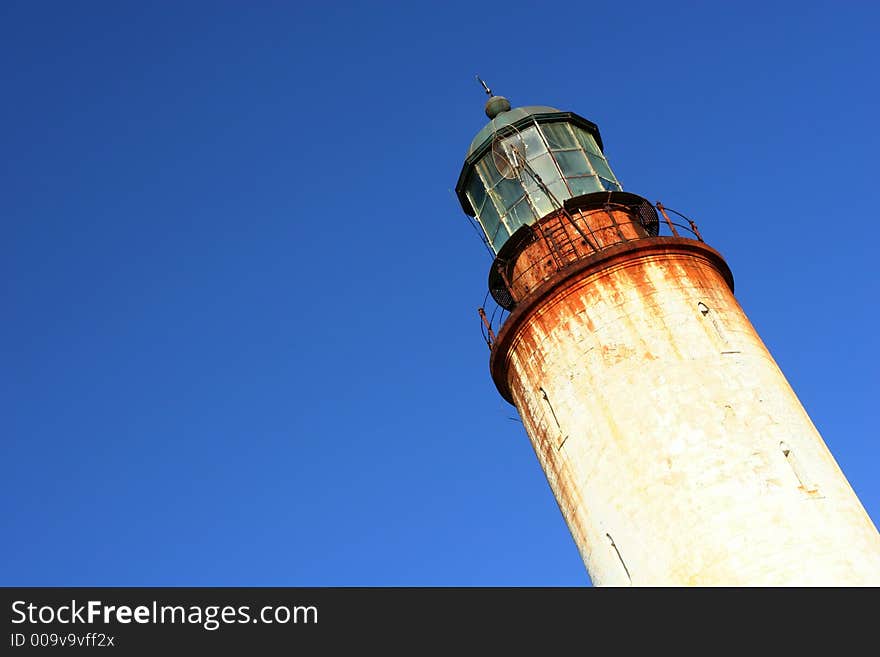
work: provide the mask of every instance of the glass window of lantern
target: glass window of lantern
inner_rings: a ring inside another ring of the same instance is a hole
[[[491,234],[490,241],[496,254],[511,235],[504,223],[499,221],[497,228],[495,230],[494,234]]]
[[[517,230],[520,226],[534,223],[536,218],[529,203],[529,199],[524,197],[512,207],[506,217],[506,222],[511,234]]]
[[[553,211],[556,207],[546,192],[542,189],[536,189],[529,192],[529,198],[536,214],[540,217],[545,216]]]
[[[491,161],[491,156],[484,156],[475,164],[475,169],[479,176],[483,181],[485,188],[488,189],[494,186],[501,177],[497,169]]]
[[[594,136],[585,130],[577,126],[573,126],[574,132],[580,144],[587,152],[602,156],[602,152],[595,140]]]
[[[554,155],[563,173],[563,176],[567,178],[578,176],[590,175],[594,173],[587,160],[583,151],[579,150],[573,150],[571,151],[563,151],[555,152]]]
[[[483,182],[478,175],[472,174],[466,190],[467,196],[475,213],[479,214],[486,200],[486,191]]]
[[[572,196],[577,196],[602,191],[603,189],[597,176],[590,176],[588,177],[583,177],[571,178],[567,180],[568,184],[571,189]]]
[[[482,226],[487,236],[494,244],[494,237],[498,230],[498,227],[501,223],[499,214],[491,199],[487,199],[477,216],[478,221]]]
[[[604,157],[588,153],[588,156],[593,167],[600,176],[610,180],[615,180],[615,177],[608,166],[604,158]]]
[[[520,136],[525,149],[525,156],[527,160],[532,160],[542,155],[547,153],[547,149],[539,132],[537,126],[532,125],[520,132]]]
[[[502,206],[506,209],[512,207],[518,200],[524,196],[524,190],[523,186],[519,180],[515,178],[513,179],[501,178],[494,187],[494,191],[502,202]]]
[[[549,183],[548,182],[547,187],[560,205],[567,199],[571,197],[571,194],[564,180],[560,179]]]
[[[525,172],[524,176],[527,180],[527,184],[533,182],[531,172],[538,175],[544,184],[548,184],[553,181],[559,179],[561,176],[560,172],[550,154],[546,153],[536,158],[529,162],[530,171]]]
[[[541,129],[551,150],[572,149],[580,148],[568,124],[563,122],[553,123],[541,124]]]

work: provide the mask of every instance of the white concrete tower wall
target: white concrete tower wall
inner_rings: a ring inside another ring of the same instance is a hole
[[[562,281],[510,319],[496,343],[495,368],[502,375],[593,581],[597,585],[880,585],[880,536],[786,379],[737,302],[711,248],[681,240],[659,245],[648,239]]]

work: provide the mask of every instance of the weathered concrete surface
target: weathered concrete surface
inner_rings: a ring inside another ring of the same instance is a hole
[[[732,294],[727,269],[712,250],[686,240],[655,238],[624,246],[626,253],[598,262],[530,297],[505,324],[494,347],[493,372],[500,390],[514,402],[595,585],[880,585],[880,536],[786,380]]]

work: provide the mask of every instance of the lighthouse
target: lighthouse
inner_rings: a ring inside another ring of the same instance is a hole
[[[489,355],[489,370],[500,395],[515,406],[594,585],[692,586],[880,585],[880,535],[796,395],[734,296],[731,268],[690,219],[623,189],[610,167],[598,126],[577,114],[546,106],[513,107],[487,88],[486,123],[470,144],[455,190],[465,214],[475,218],[493,258],[487,286],[495,311],[480,309]]]

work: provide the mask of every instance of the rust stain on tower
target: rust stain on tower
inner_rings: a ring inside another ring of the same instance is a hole
[[[456,189],[465,213],[476,217],[494,257],[487,282],[497,310],[482,315],[490,348],[490,372],[501,396],[515,405],[594,584],[603,585],[880,585],[880,536],[784,376],[733,295],[733,276],[722,256],[705,242],[693,221],[623,189],[607,162],[598,126],[576,114],[538,105],[512,109],[505,98],[491,95],[485,110],[490,120],[471,143]]]

